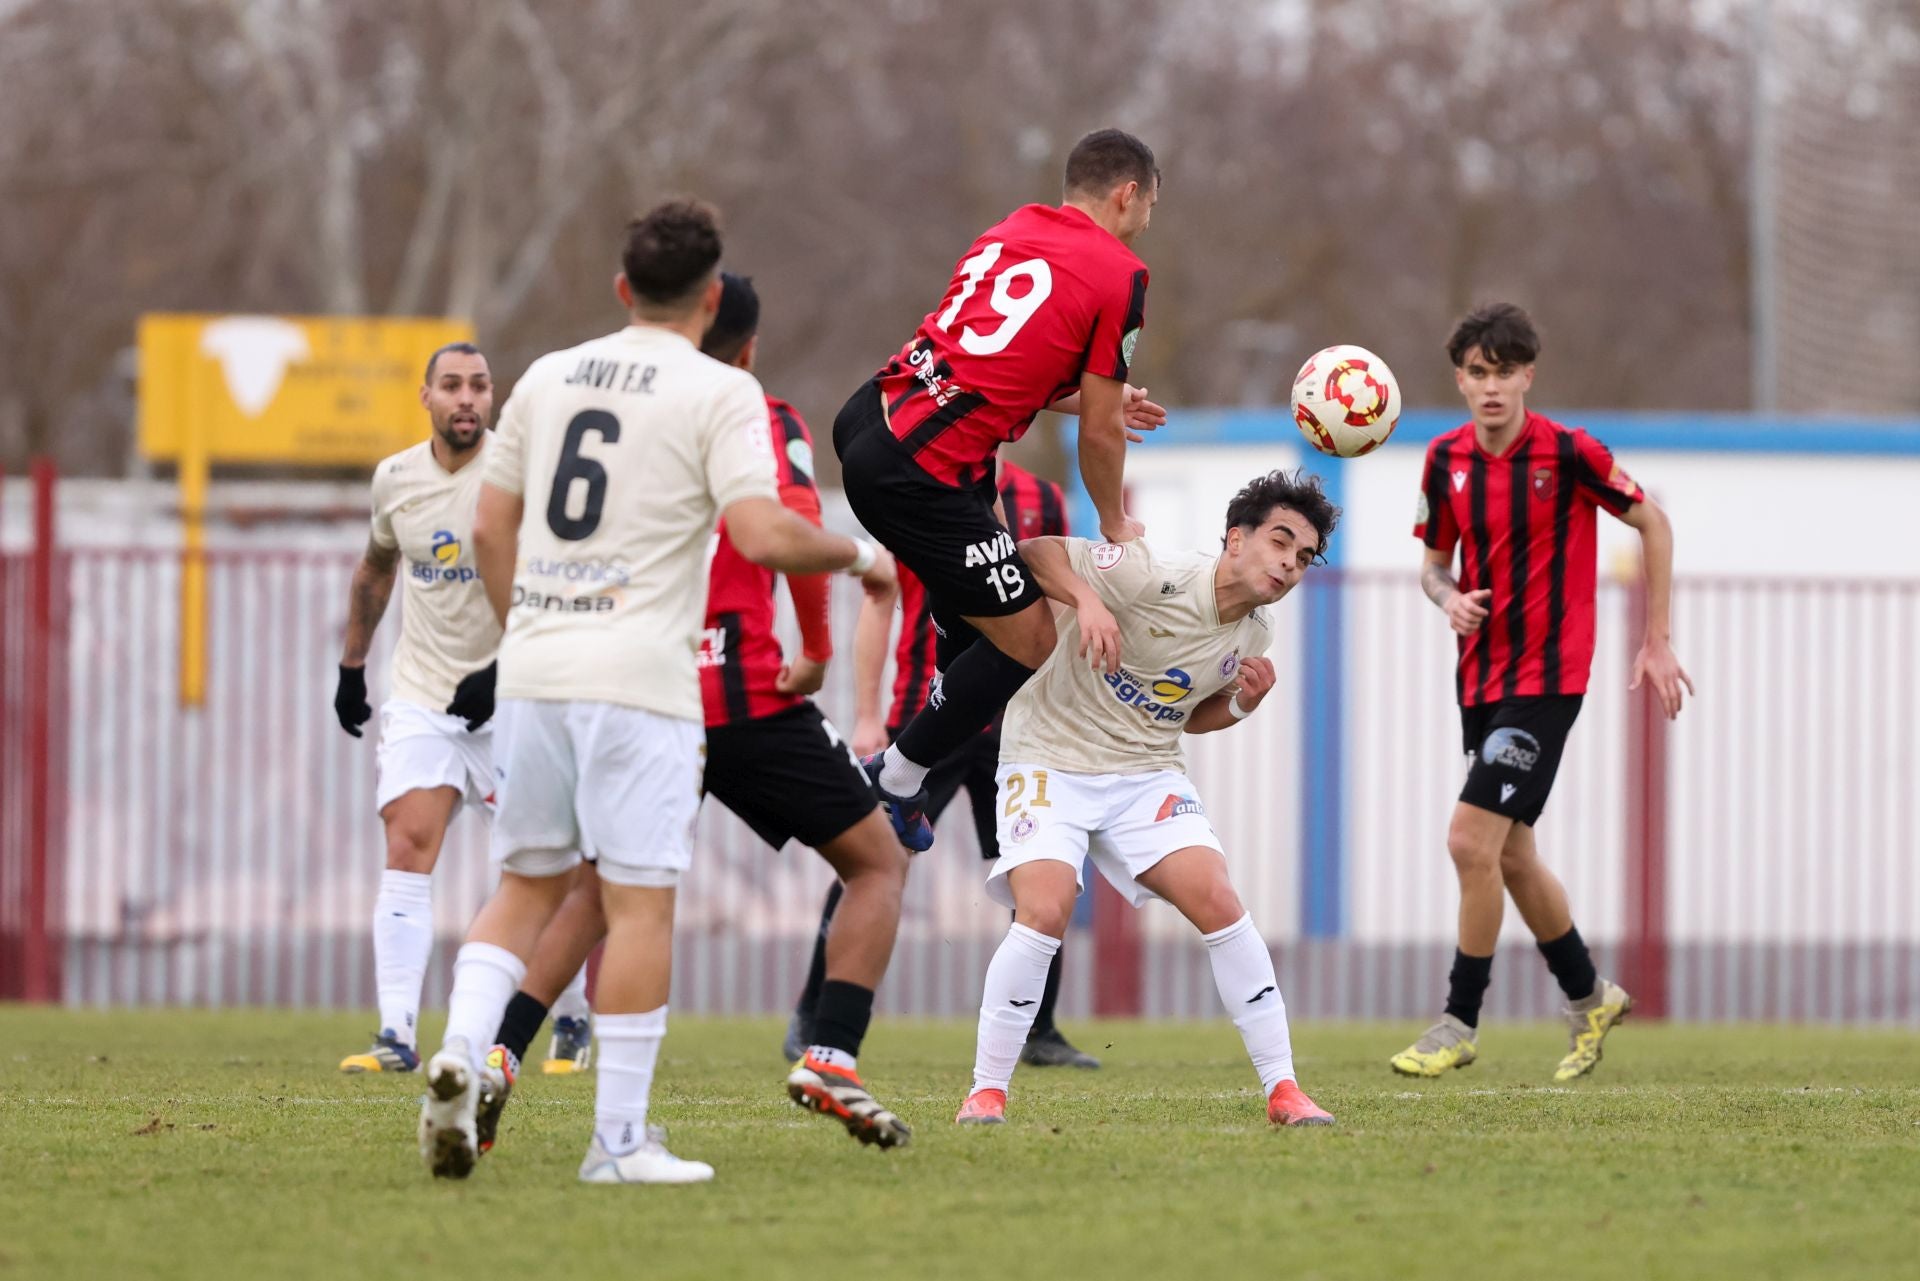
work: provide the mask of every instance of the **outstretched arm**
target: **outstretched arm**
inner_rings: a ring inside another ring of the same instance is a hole
[[[1045,596],[1076,609],[1081,633],[1080,656],[1088,659],[1092,666],[1110,672],[1118,670],[1120,663],[1120,635],[1117,621],[1095,589],[1073,570],[1064,538],[1050,536],[1024,540],[1019,545],[1020,554]]]
[[[1644,682],[1651,682],[1664,714],[1670,719],[1676,718],[1682,708],[1684,695],[1694,693],[1692,682],[1670,647],[1673,540],[1671,525],[1663,510],[1650,499],[1633,504],[1619,519],[1640,533],[1647,597],[1647,631],[1633,664],[1629,690],[1638,690]]]

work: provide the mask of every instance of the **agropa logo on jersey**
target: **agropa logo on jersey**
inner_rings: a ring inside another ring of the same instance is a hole
[[[458,536],[449,530],[441,529],[433,532],[430,541],[430,550],[435,563],[411,562],[411,576],[424,583],[445,582],[469,582],[477,579],[477,573],[472,567],[459,565],[463,548]]]
[[[1165,676],[1149,680],[1135,675],[1123,667],[1102,677],[1123,704],[1137,708],[1157,722],[1177,723],[1185,719],[1187,712],[1174,706],[1191,694],[1193,682],[1190,675],[1179,669],[1169,669]]]
[[[1489,734],[1481,748],[1481,757],[1486,764],[1504,766],[1528,772],[1533,769],[1541,753],[1541,747],[1537,739],[1524,731],[1513,727],[1501,727]]]

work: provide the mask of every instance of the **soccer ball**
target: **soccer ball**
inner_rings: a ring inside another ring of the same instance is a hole
[[[1301,433],[1320,452],[1341,457],[1355,457],[1366,454],[1386,441],[1396,426],[1401,410],[1401,395],[1395,377],[1382,358],[1356,345],[1336,345],[1319,351],[1306,361],[1293,383],[1292,414]]]

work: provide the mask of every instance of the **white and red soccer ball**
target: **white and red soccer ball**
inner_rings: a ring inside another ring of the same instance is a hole
[[[1363,347],[1337,344],[1315,353],[1302,367],[1292,386],[1292,411],[1296,425],[1309,442],[1322,453],[1342,457],[1356,457],[1368,453],[1386,441],[1397,424],[1403,403],[1396,378],[1383,360]]]

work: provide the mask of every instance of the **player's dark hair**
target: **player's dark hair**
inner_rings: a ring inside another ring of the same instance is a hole
[[[622,261],[624,274],[638,301],[669,308],[687,301],[690,295],[708,280],[721,256],[722,244],[717,213],[711,206],[692,198],[667,201],[627,224]]]
[[[1469,352],[1477,348],[1489,359],[1500,364],[1526,365],[1536,362],[1540,349],[1540,339],[1531,319],[1521,307],[1510,303],[1488,303],[1475,308],[1459,321],[1447,343],[1447,351],[1453,365],[1457,368],[1463,365]]]
[[[1066,192],[1102,196],[1128,181],[1138,182],[1143,189],[1151,189],[1159,182],[1160,174],[1153,152],[1143,141],[1119,129],[1104,129],[1085,135],[1072,149],[1066,163],[1064,185]]]
[[[1341,516],[1341,510],[1325,494],[1320,476],[1301,469],[1295,471],[1275,470],[1249,481],[1230,501],[1226,515],[1226,529],[1242,528],[1252,532],[1267,524],[1276,508],[1285,508],[1297,512],[1312,525],[1319,537],[1313,563],[1323,563],[1330,538]]]
[[[432,353],[427,364],[423,381],[430,385],[434,378],[438,360],[444,355],[452,353],[485,356],[473,342],[457,341],[442,346]]]
[[[710,357],[731,364],[757,332],[760,310],[760,300],[750,278],[722,271],[722,292],[717,312],[702,341],[701,350]]]

